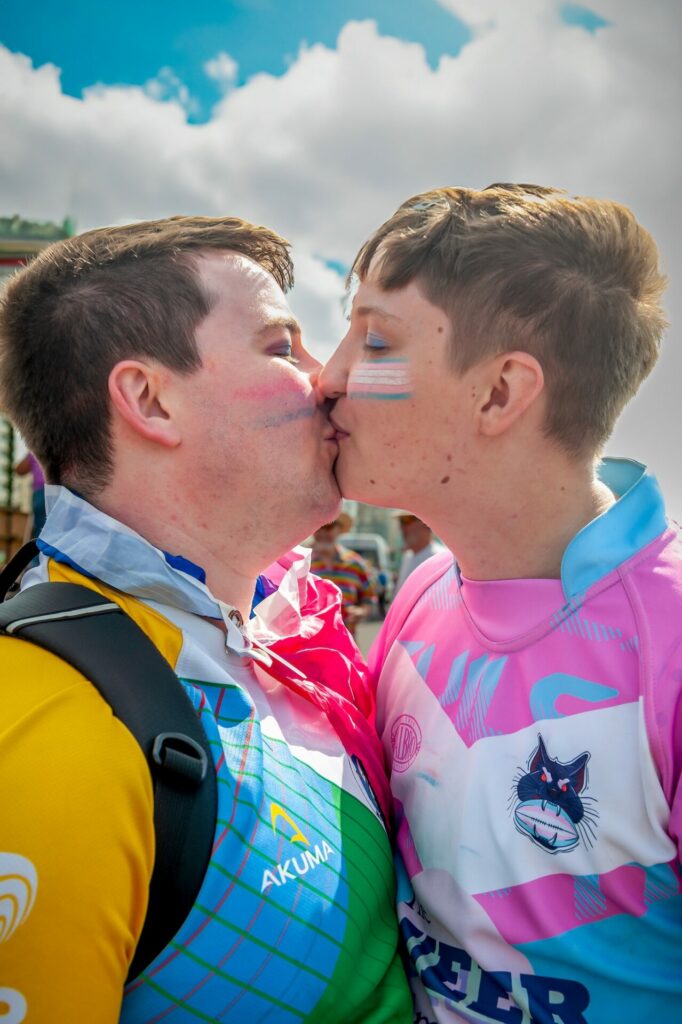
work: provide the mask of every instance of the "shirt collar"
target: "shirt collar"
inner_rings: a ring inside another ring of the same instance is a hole
[[[561,568],[561,578],[564,595],[567,601],[581,594],[663,533],[667,526],[663,497],[657,482],[644,465],[632,460],[605,458],[598,468],[599,479],[614,492],[618,500],[605,512],[586,525],[571,541],[564,552]]]
[[[132,529],[90,504],[82,497],[62,486],[48,485],[45,490],[47,520],[38,540],[39,549],[48,557],[69,565],[81,574],[98,580],[122,592],[142,600],[225,622],[227,646],[238,653],[245,653],[248,646],[244,635],[229,615],[233,608],[213,596],[206,583],[206,574],[202,568],[180,555],[174,555],[157,548]],[[262,601],[264,613],[268,597],[278,588],[262,576],[257,583],[254,605]]]

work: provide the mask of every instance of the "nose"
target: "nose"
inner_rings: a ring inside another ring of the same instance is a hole
[[[333,354],[319,372],[316,385],[320,392],[325,398],[335,400],[345,394],[348,376],[348,369],[343,354],[342,345]]]
[[[326,408],[329,404],[328,400],[322,391],[319,383],[322,367],[319,363],[316,368],[309,373],[309,379],[312,387],[316,402],[318,406]]]

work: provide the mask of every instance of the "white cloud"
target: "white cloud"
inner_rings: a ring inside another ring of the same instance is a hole
[[[204,63],[203,68],[208,77],[214,80],[224,92],[233,86],[236,80],[238,69],[238,63],[228,54],[222,51],[213,58]]]
[[[146,82],[144,88],[145,93],[156,101],[172,101],[177,103],[188,113],[192,113],[198,110],[198,104],[193,100],[187,87],[169,66],[165,66],[159,70],[156,76]],[[100,94],[108,92],[106,87],[100,85],[88,91],[92,93],[95,91]]]
[[[291,308],[304,326],[306,347],[321,361],[328,359],[347,328],[344,312],[345,278],[329,267],[318,257],[294,248],[292,253],[295,266],[295,284],[290,296]]]
[[[26,57],[0,49],[0,188],[6,209],[37,218],[75,215],[80,227],[180,212],[235,213],[273,227],[294,241],[297,258],[296,309],[319,352],[327,350],[343,328],[337,306],[343,282],[323,260],[350,262],[361,241],[407,196],[442,183],[481,186],[495,180],[526,180],[565,186],[570,192],[612,197],[630,206],[658,240],[671,280],[680,275],[679,146],[680,71],[675,49],[680,27],[677,5],[661,0],[595,0],[587,5],[611,24],[595,33],[561,22],[559,0],[441,0],[442,5],[471,24],[474,36],[457,57],[444,56],[433,70],[419,45],[381,36],[372,22],[346,24],[334,49],[319,45],[302,49],[281,78],[260,73],[238,88],[229,88],[206,124],[188,125],[180,87],[162,100],[147,89],[96,87],[77,100],[61,93],[58,70],[49,65],[34,70]],[[657,372],[625,414],[612,447],[655,463],[681,515],[682,493],[676,444],[679,422],[676,382],[682,378],[682,350],[674,345],[673,329]],[[233,72],[230,55],[218,54],[214,72],[226,81]],[[678,293],[671,287],[668,307],[675,326],[682,313]]]

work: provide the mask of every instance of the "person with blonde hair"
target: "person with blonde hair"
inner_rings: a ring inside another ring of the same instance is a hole
[[[515,1024],[628,1024],[677,1018],[682,997],[682,551],[678,528],[668,521],[657,481],[640,463],[601,457],[617,418],[656,363],[665,322],[660,303],[664,282],[653,240],[624,206],[532,185],[499,184],[482,191],[444,187],[409,198],[362,246],[352,268],[357,280],[348,333],[322,372],[320,385],[340,435],[336,474],[345,497],[408,509],[429,525],[449,549],[415,569],[395,599],[369,659],[377,685],[377,720],[389,766],[398,824],[398,914],[420,1022],[482,1021]]]

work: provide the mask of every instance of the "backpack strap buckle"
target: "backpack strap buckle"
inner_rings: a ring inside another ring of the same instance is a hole
[[[152,758],[162,771],[178,777],[193,787],[198,787],[206,777],[208,770],[208,757],[201,745],[187,735],[180,733],[165,732],[157,735],[154,740],[152,752]]]

